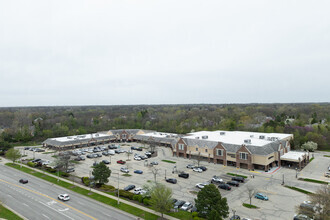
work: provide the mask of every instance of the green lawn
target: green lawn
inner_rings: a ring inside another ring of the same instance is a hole
[[[314,157],[310,158],[309,162],[313,161],[314,159]]]
[[[330,157],[330,155],[322,155],[325,157]]]
[[[237,174],[231,173],[227,173],[227,175],[235,176],[239,177],[248,178],[247,176]]]
[[[16,164],[8,163],[6,165],[22,171],[50,182],[68,189],[98,201],[114,207],[129,213],[145,219],[150,219],[154,220],[158,219],[159,216],[156,215],[145,211],[130,205],[123,203],[117,204],[117,200],[95,193],[89,194],[89,190],[80,187],[67,182],[61,180],[57,181],[57,178],[43,174],[44,173],[37,172],[26,167],[24,167],[20,168],[20,166]]]
[[[175,161],[167,160],[162,160],[164,162],[171,163],[175,164],[173,163],[177,163]]]
[[[243,203],[243,206],[247,208],[255,209],[259,208],[259,207],[245,203]]]
[[[6,208],[0,204],[0,218],[3,219],[18,220],[22,220],[22,218],[18,216],[14,213]]]

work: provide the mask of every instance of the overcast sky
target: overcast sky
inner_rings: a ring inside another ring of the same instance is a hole
[[[0,0],[0,107],[13,106],[96,105],[217,103],[330,102],[330,1],[283,0],[265,1],[239,0],[227,1],[180,0],[148,1],[73,0],[67,1],[27,0]]]

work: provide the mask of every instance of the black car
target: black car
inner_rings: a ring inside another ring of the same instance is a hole
[[[127,191],[133,190],[135,187],[135,185],[129,185],[125,187],[124,190]]]
[[[231,190],[231,188],[228,184],[224,184],[223,182],[223,184],[219,184],[219,186],[218,187],[222,189],[229,190]]]
[[[66,173],[75,172],[75,169],[73,168],[68,168],[66,171]]]
[[[31,161],[34,163],[36,163],[42,160],[40,159],[35,159]]]
[[[174,209],[178,209],[184,205],[185,203],[185,201],[181,200],[179,200],[175,202],[174,205]]]
[[[185,179],[189,178],[189,174],[184,172],[181,173],[177,175],[180,177],[185,178],[187,178]]]
[[[197,168],[203,169],[201,170],[206,171],[208,169],[204,166],[200,166]]]
[[[232,177],[232,180],[239,182],[240,182],[244,183],[245,179],[243,177],[239,177],[235,176],[237,177]]]
[[[91,154],[89,154],[88,153],[87,158],[93,158],[95,157]]]
[[[171,184],[176,184],[177,182],[178,181],[174,178],[168,178],[170,179],[166,179],[166,182],[173,183]]]
[[[236,215],[235,215],[231,217],[230,220],[240,220],[240,216]]]
[[[133,146],[132,145],[131,150],[137,150],[137,148]]]
[[[140,151],[144,150],[141,148],[136,148],[135,150]]]
[[[103,160],[101,161],[105,164],[109,164],[111,163],[107,160]]]
[[[30,147],[25,147],[24,150],[30,150]]]
[[[228,181],[227,184],[230,185],[238,187],[239,186],[239,182],[235,181]]]
[[[28,180],[26,179],[20,179],[19,182],[23,184],[29,183],[28,182]]]

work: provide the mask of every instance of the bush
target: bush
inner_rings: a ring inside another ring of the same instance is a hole
[[[141,194],[138,201],[141,203],[143,202],[143,198]]]
[[[103,190],[109,192],[110,191],[114,191],[115,189],[115,187],[111,185],[102,185],[100,188],[100,190]]]
[[[136,194],[122,190],[119,190],[119,192],[119,196],[130,199],[131,200],[134,198],[132,197]],[[118,194],[118,192],[117,190],[115,194],[117,195],[118,195],[117,192]]]
[[[67,173],[61,173],[60,175],[63,177],[68,177],[71,176]]]
[[[83,184],[86,186],[89,186],[90,182],[89,177],[82,177],[81,179]]]
[[[150,204],[150,200],[148,198],[144,198],[143,200],[143,204],[146,206],[149,206]]]
[[[143,196],[140,195],[134,195],[133,198],[134,201],[139,201],[139,198]]]
[[[192,212],[192,217],[195,218],[193,217],[198,217],[198,212]]]
[[[47,171],[51,173],[55,173],[57,170],[50,167],[45,167]]]
[[[31,167],[36,167],[36,163],[34,163],[30,161],[26,164]]]

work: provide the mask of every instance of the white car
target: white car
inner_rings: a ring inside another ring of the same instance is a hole
[[[137,156],[136,157],[135,155],[134,160],[141,161],[141,158]]]
[[[129,173],[129,172],[128,168],[124,167],[122,167],[121,166],[120,171],[125,173]]]
[[[193,168],[194,173],[195,172],[199,172],[200,173],[204,171],[200,168]]]
[[[142,195],[148,192],[140,187],[139,187],[135,189],[134,189],[133,193],[137,195],[141,194]]]
[[[200,189],[205,188],[203,187],[210,184],[208,183],[200,183],[196,184],[196,187]]]
[[[70,200],[70,198],[68,194],[59,194],[58,197],[59,200],[66,201]]]
[[[192,204],[189,202],[188,202],[184,203],[184,205],[179,209],[186,211],[190,209],[191,207],[192,209]]]
[[[111,155],[115,155],[115,151],[113,150],[108,150],[108,153]]]

